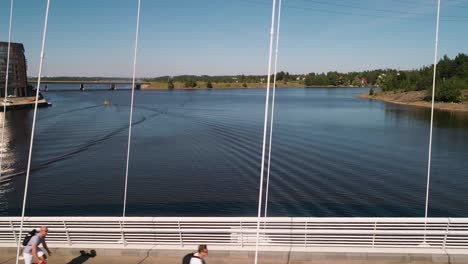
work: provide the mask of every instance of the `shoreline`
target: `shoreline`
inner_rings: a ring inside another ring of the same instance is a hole
[[[236,83],[224,83],[217,86],[217,84],[212,84],[215,86],[212,88],[207,88],[204,84],[193,88],[188,87],[184,87],[180,85],[175,85],[174,90],[218,90],[241,89],[267,89],[266,84],[248,84],[247,88]],[[324,86],[306,86],[302,84],[293,84],[287,83],[289,84],[285,84],[277,85],[276,88],[281,89],[303,88],[306,89],[323,88],[327,89],[340,88],[362,88],[364,87],[352,86],[330,86],[332,85]],[[142,85],[140,89],[143,90],[169,90],[166,83],[162,85],[149,84],[151,85]],[[269,88],[273,88],[272,84]]]
[[[420,91],[400,92],[396,93],[392,92],[382,92],[378,91],[374,95],[364,94],[360,94],[356,96],[356,97],[365,99],[383,101],[383,102],[414,107],[427,108],[431,109],[431,102],[424,101],[423,99],[427,93],[424,91]],[[457,112],[461,112],[468,113],[468,102],[466,101],[462,103],[457,103],[435,102],[434,105],[434,109],[444,111]]]

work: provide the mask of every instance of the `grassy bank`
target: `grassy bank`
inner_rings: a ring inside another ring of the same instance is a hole
[[[383,101],[396,104],[414,106],[431,108],[431,101],[425,101],[424,99],[427,95],[427,91],[409,91],[405,92],[401,91],[392,91],[384,92],[380,91],[373,94],[375,95],[362,94],[357,97]],[[434,106],[435,110],[436,109],[451,111],[459,111],[468,112],[468,101],[465,101],[461,103],[454,103],[436,102]],[[461,91],[465,98],[468,98],[468,88]]]

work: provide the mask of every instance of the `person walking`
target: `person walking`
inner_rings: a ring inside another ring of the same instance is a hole
[[[203,259],[207,256],[208,252],[207,245],[199,245],[198,250],[198,252],[194,253],[187,254],[183,259],[183,264],[206,264],[205,260]]]
[[[45,238],[47,236],[48,232],[48,227],[43,225],[40,229],[39,233],[38,233],[32,237],[31,238],[28,243],[25,247],[23,251],[23,255],[25,264],[31,264],[33,263],[33,259],[38,260],[39,264],[44,262],[47,257],[44,253],[39,247],[41,243],[43,247],[46,250],[49,255],[49,256],[53,254],[52,253],[49,249],[46,243]]]

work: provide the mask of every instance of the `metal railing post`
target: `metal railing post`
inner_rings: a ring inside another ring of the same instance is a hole
[[[152,224],[153,222],[153,227],[155,231],[154,232],[154,245],[158,244],[157,243],[157,232],[156,232],[158,225],[157,227],[157,222],[156,220],[155,222],[153,217]]]
[[[428,224],[429,225],[431,224],[429,223],[428,223],[428,219],[426,218],[424,218],[424,227],[423,240],[422,244],[426,245],[427,246],[430,244],[427,241]]]
[[[18,238],[13,224],[13,221],[9,221],[10,223],[10,224],[13,234],[14,239],[16,244],[18,245],[20,242],[21,238]]]
[[[448,221],[446,226],[446,230],[443,242],[443,248],[444,252],[446,250],[446,246],[448,234],[450,227],[450,218],[448,218]]]
[[[63,222],[63,224],[65,231],[67,239],[69,246],[70,246],[72,245],[68,229],[65,221],[61,221]]]
[[[242,219],[240,222],[240,228],[241,242],[241,248],[245,247],[244,246],[243,243],[243,230]]]
[[[372,240],[372,247],[373,249],[375,245],[375,241],[377,226],[377,221],[375,221],[374,224],[374,230]]]
[[[121,238],[123,247],[126,247],[125,233],[123,223],[120,219],[119,221],[121,233]]]
[[[306,249],[307,247],[307,232],[308,228],[307,230],[308,225],[308,221],[306,219],[305,223],[305,227],[304,238],[304,245]]]
[[[181,229],[180,220],[178,220],[178,226],[179,232],[180,244],[182,248],[184,246],[183,242],[183,238]]]

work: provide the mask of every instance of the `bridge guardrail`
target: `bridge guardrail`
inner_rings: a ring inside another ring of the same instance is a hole
[[[180,249],[190,245],[204,244],[225,249],[252,249],[256,244],[257,218],[253,217],[128,217],[124,219],[120,217],[26,217],[23,227],[23,236],[32,229],[47,225],[50,230],[46,241],[55,247],[83,247],[90,246],[106,248],[124,247],[131,248],[146,248],[155,246],[176,249]],[[311,218],[289,217],[271,217],[261,219],[259,245],[265,250],[275,250],[286,247],[299,251],[305,251],[327,247],[342,248],[380,249],[403,248],[417,248],[423,245],[437,250],[458,249],[468,250],[468,218],[427,218],[427,225],[425,218]],[[19,241],[20,217],[0,217],[0,247],[12,247]]]

